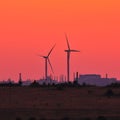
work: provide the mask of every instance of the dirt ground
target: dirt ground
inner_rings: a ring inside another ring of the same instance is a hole
[[[120,92],[120,88],[111,88],[93,87],[67,88],[65,88],[61,90],[59,90],[53,87],[49,88],[44,88],[18,87],[0,87],[0,120],[43,120],[41,119],[48,120],[69,120],[67,119],[74,120],[87,120],[88,118],[91,120],[96,120],[98,117],[103,116],[108,120],[120,120],[120,95],[119,97]],[[103,95],[110,89],[116,94],[112,96],[111,97]],[[31,119],[34,118],[36,119]]]

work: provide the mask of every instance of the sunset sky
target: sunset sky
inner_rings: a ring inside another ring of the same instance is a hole
[[[18,81],[18,73],[22,73],[24,80],[29,79],[38,79],[44,77],[44,60],[36,55],[39,54],[46,55],[54,44],[56,43],[56,46],[51,55],[50,58],[54,71],[54,76],[58,76],[62,74],[66,75],[66,54],[64,51],[67,47],[64,33],[66,32],[68,36],[71,48],[80,50],[80,53],[71,53],[71,80],[73,77],[73,72],[77,71],[81,74],[91,73],[100,74],[104,77],[107,72],[110,77],[115,77],[120,79],[120,0],[1,0],[0,3],[0,80],[5,80],[9,78]],[[49,68],[49,74],[53,74],[52,73]]]

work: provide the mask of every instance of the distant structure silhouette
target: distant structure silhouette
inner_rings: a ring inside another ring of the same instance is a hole
[[[79,73],[77,71],[76,74],[74,78],[74,82],[78,84],[79,77]]]
[[[106,79],[108,79],[108,74],[106,74]]]
[[[19,73],[19,81],[18,83],[21,87],[22,83],[22,75],[23,74]]]
[[[67,44],[68,48],[68,49],[64,51],[67,53],[67,81],[70,82],[70,53],[73,52],[79,52],[81,51],[71,49],[69,43],[67,35],[65,34]]]
[[[50,66],[53,73],[54,73],[53,70],[53,68],[49,58],[50,55],[55,46],[55,44],[49,52],[47,56],[39,55],[41,57],[45,59],[45,80],[47,80],[48,76],[48,68],[47,64],[49,63]]]
[[[105,86],[109,85],[113,83],[116,83],[117,81],[117,79],[115,78],[108,78],[106,75],[105,78],[102,78],[101,75],[97,74],[85,74],[83,75],[79,75],[78,82],[78,84],[82,85],[82,84],[86,83],[84,84],[90,85],[101,86]]]

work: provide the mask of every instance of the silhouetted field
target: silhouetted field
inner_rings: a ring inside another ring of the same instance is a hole
[[[74,87],[70,87],[62,89],[57,89],[54,87],[45,88],[39,87],[40,88],[24,87],[0,87],[0,119],[3,120],[70,120],[107,120],[120,120],[120,90],[119,88],[115,88],[85,87],[76,88]]]

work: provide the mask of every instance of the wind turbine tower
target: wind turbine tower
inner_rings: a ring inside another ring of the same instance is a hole
[[[68,49],[64,51],[67,53],[67,81],[70,82],[70,58],[71,52],[81,52],[79,50],[75,50],[71,49],[69,43],[67,35],[65,34],[67,44],[68,48]]]
[[[56,45],[54,45],[49,52],[47,56],[39,55],[41,57],[45,59],[45,80],[47,80],[48,76],[48,62],[53,73],[54,73],[53,70],[53,68],[49,58],[50,55],[55,46]]]

